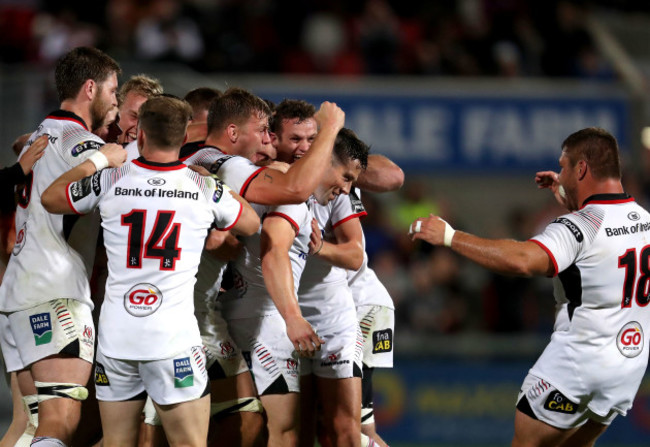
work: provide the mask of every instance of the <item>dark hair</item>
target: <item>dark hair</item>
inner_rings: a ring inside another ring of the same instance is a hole
[[[573,167],[579,161],[584,159],[591,170],[594,179],[601,180],[609,178],[617,179],[621,179],[622,175],[618,144],[614,136],[602,128],[591,127],[577,131],[566,138],[562,144],[563,150]]]
[[[220,90],[207,87],[200,87],[190,91],[185,95],[184,100],[188,102],[192,108],[194,118],[203,112],[209,110],[211,102],[222,94]]]
[[[55,81],[58,97],[60,102],[75,98],[86,81],[90,79],[100,84],[107,80],[114,72],[118,76],[121,72],[120,67],[116,61],[102,51],[95,48],[87,47],[77,47],[64,55],[57,61],[55,69]]]
[[[276,107],[270,125],[270,131],[277,134],[281,130],[282,122],[283,120],[292,119],[297,119],[300,121],[313,117],[316,112],[315,106],[303,100],[287,99],[283,99]]]
[[[342,128],[337,135],[334,145],[333,152],[333,159],[336,159],[339,163],[344,164],[351,160],[359,160],[362,169],[366,169],[367,166],[370,147],[360,139],[357,136],[352,130],[346,128]]]
[[[269,106],[262,99],[244,89],[235,87],[231,87],[225,91],[222,95],[212,101],[208,114],[208,133],[210,134],[215,131],[220,131],[226,128],[230,124],[242,125],[253,115],[270,117],[271,113]]]
[[[159,149],[178,149],[182,144],[186,133],[187,127],[191,114],[191,108],[188,103],[183,100],[160,95],[149,99],[141,106],[139,113],[139,126],[143,131],[150,142]]]

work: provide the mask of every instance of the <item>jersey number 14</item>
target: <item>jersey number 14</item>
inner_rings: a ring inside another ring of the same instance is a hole
[[[121,225],[129,227],[127,257],[127,268],[142,268],[142,258],[160,259],[160,270],[174,270],[176,261],[180,259],[181,250],[178,246],[181,224],[173,222],[175,211],[158,211],[154,226],[145,243],[145,226],[147,211],[134,209],[129,213],[121,216]]]

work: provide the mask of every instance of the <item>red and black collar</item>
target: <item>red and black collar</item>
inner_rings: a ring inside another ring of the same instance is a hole
[[[616,204],[632,202],[635,201],[633,197],[626,193],[613,193],[611,194],[596,194],[589,197],[584,201],[581,208],[585,207],[586,205],[593,204]]]
[[[52,112],[48,114],[47,119],[64,120],[76,122],[87,130],[89,131],[88,127],[83,119],[74,113],[69,111],[59,109]]]
[[[179,160],[173,162],[165,163],[152,162],[147,160],[141,156],[135,160],[133,160],[133,163],[141,167],[148,169],[161,171],[165,171],[178,170],[187,167]]]

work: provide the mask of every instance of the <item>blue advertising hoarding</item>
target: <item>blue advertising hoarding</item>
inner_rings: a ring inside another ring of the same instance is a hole
[[[340,91],[332,88],[331,92],[265,92],[263,88],[255,91],[261,96],[279,103],[284,97],[304,99],[316,105],[325,100],[334,101],[346,111],[346,126],[356,131],[359,136],[372,145],[373,151],[389,156],[407,170],[426,170],[479,171],[536,170],[542,168],[556,168],[562,141],[570,134],[582,128],[594,126],[605,128],[616,136],[623,150],[627,149],[629,112],[628,101],[624,96],[611,95],[602,97],[555,95],[494,95],[478,94],[448,95],[437,93],[388,93],[366,89],[357,93]]]
[[[391,445],[421,445],[486,446],[509,445],[513,435],[513,425],[516,399],[522,382],[533,361],[470,361],[424,358],[413,359],[397,358],[394,369],[376,369],[374,375],[375,417],[379,434]],[[647,445],[650,434],[650,380],[645,378],[632,409],[626,417],[618,417],[599,441],[597,445],[636,446]]]

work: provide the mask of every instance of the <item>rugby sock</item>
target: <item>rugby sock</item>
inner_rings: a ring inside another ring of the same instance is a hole
[[[373,439],[362,433],[361,436],[361,447],[378,447],[378,445]]]
[[[65,443],[58,439],[50,437],[35,437],[32,442],[30,446],[43,447],[67,447]]]
[[[31,443],[38,425],[38,395],[27,395],[22,398],[25,412],[27,413],[28,421],[25,431],[17,441],[14,447],[29,447]]]

